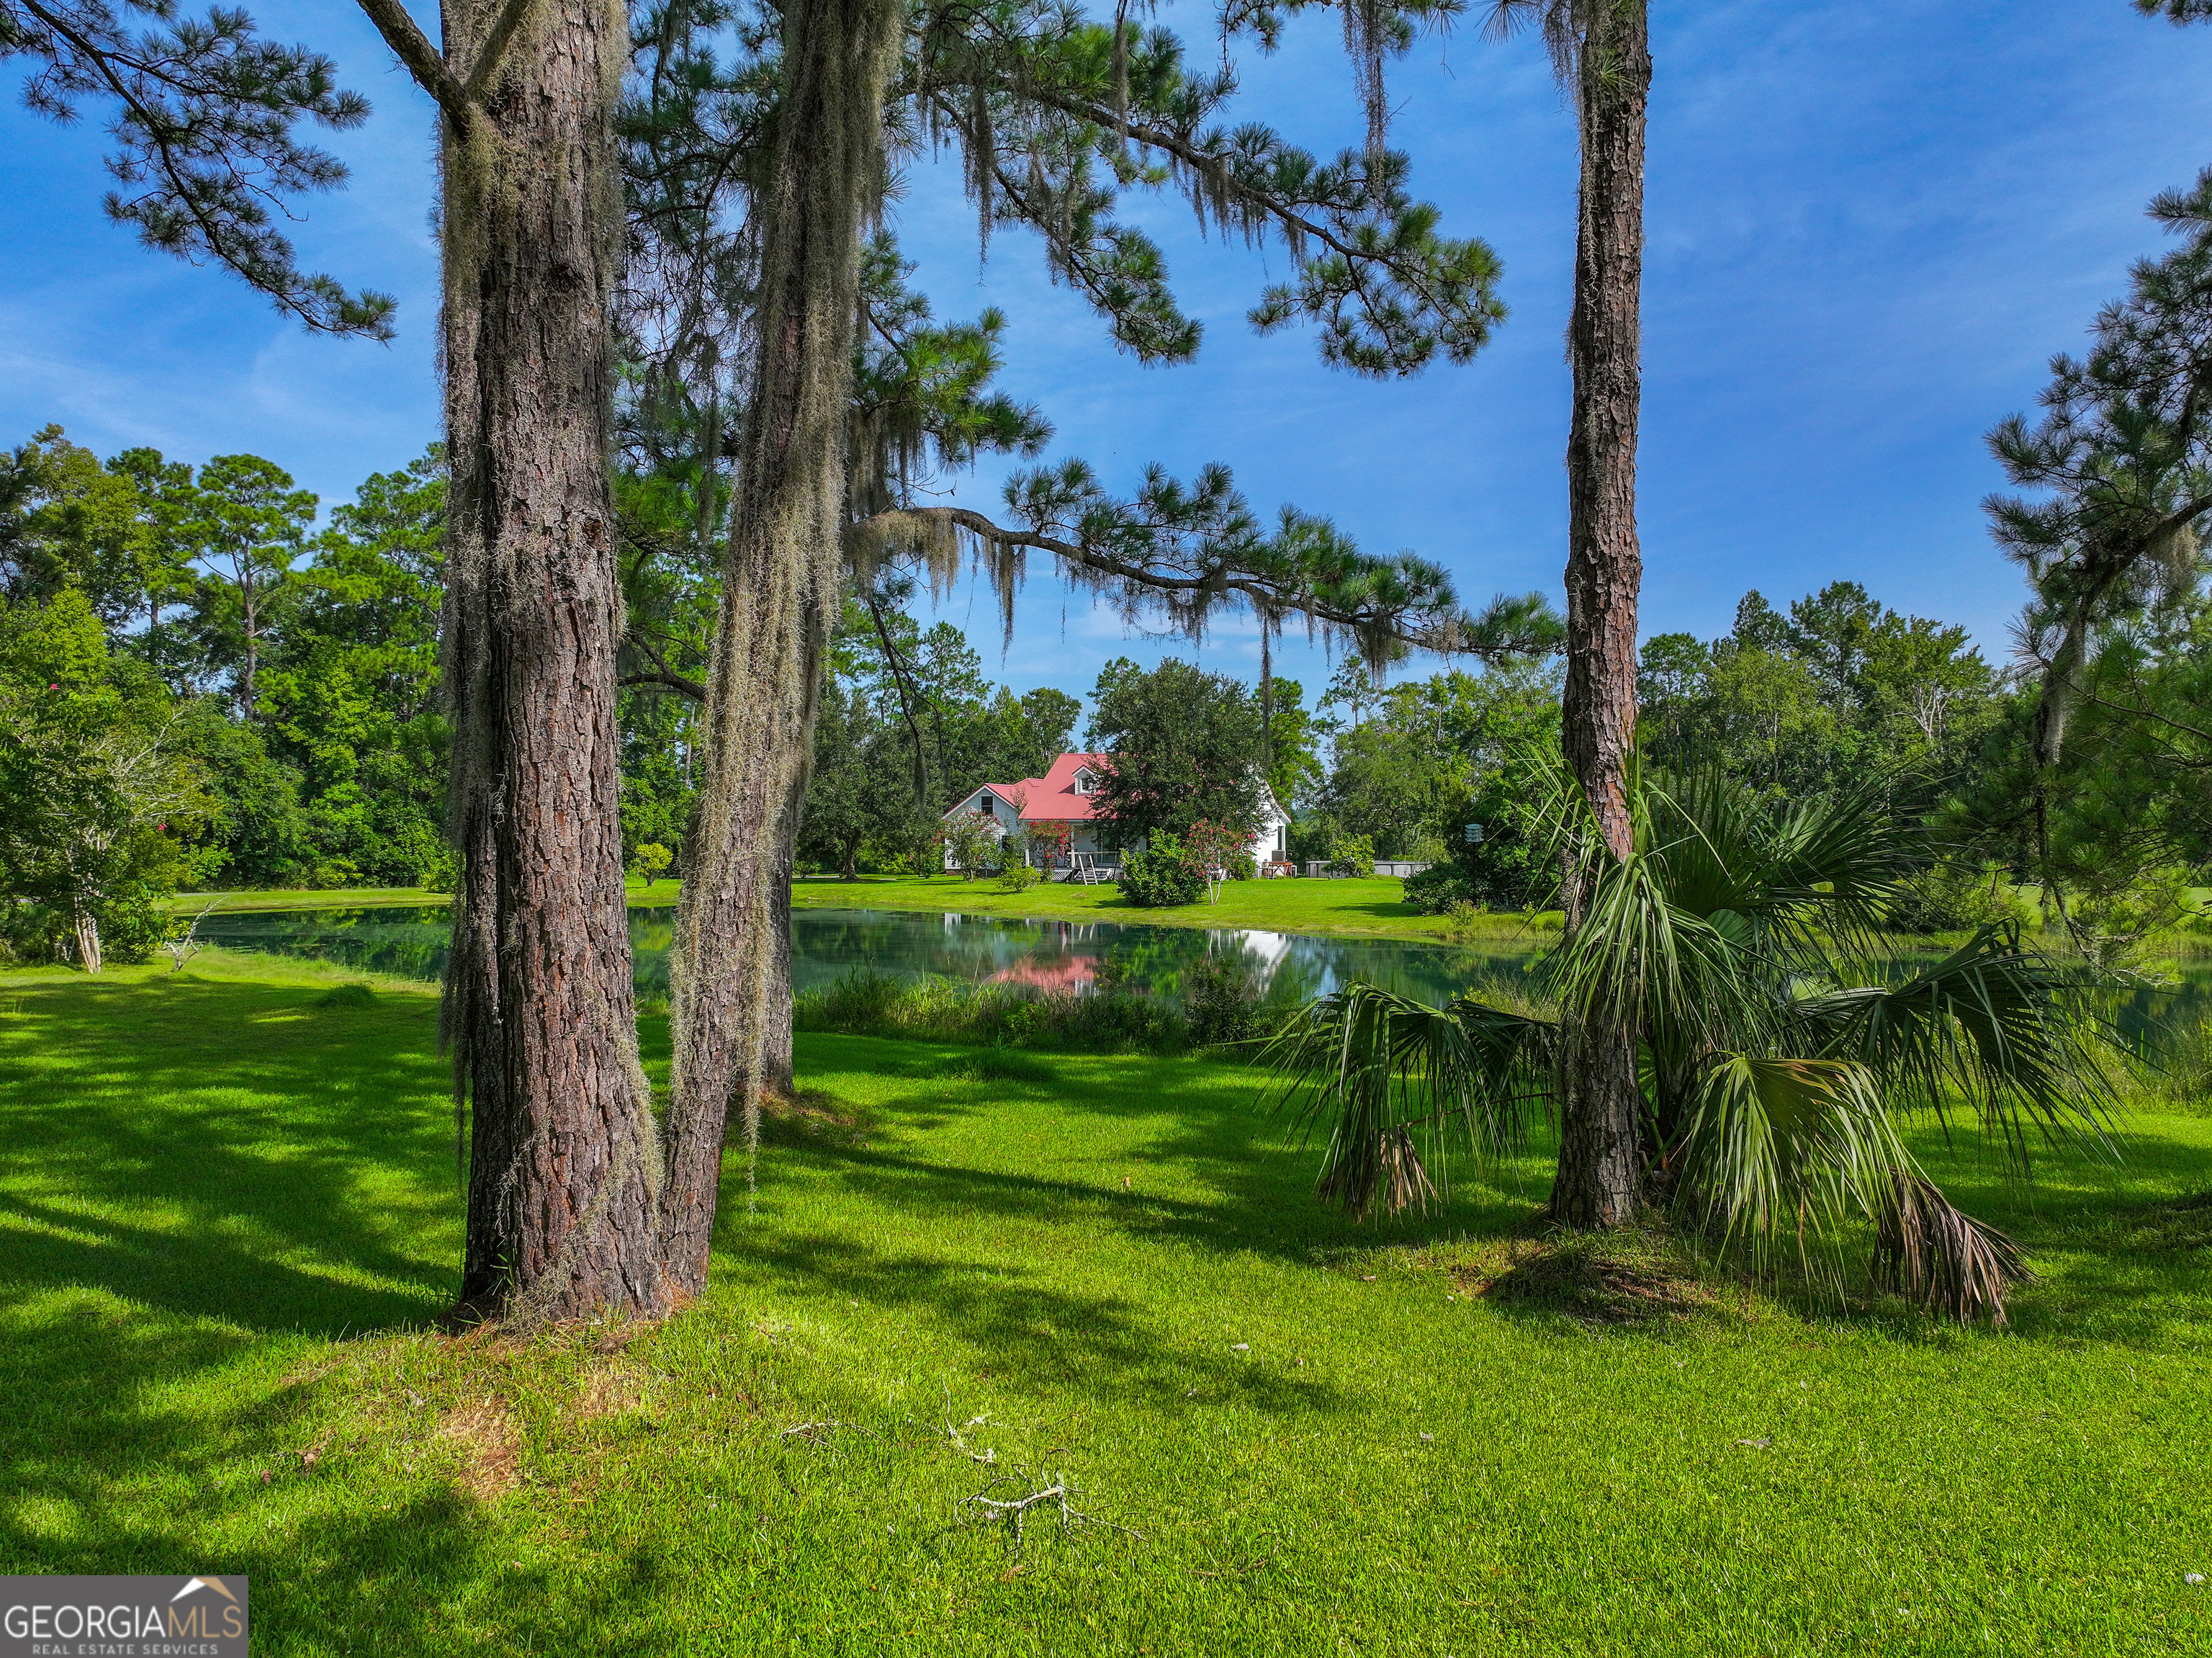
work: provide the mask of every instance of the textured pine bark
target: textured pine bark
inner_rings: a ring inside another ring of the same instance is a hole
[[[1569,450],[1568,667],[1562,707],[1565,759],[1589,800],[1607,850],[1620,858],[1632,849],[1626,774],[1635,741],[1637,610],[1641,568],[1635,501],[1640,385],[1640,296],[1645,120],[1651,70],[1644,0],[1596,8],[1579,58],[1582,168],[1574,304],[1568,332],[1574,385]],[[1563,1143],[1551,1208],[1555,1220],[1577,1227],[1618,1226],[1633,1216],[1639,1175],[1636,1032],[1613,1021],[1572,1023],[1562,1045]]]
[[[756,360],[744,429],[705,721],[707,762],[678,921],[672,983],[675,1042],[662,1249],[676,1283],[689,1293],[703,1288],[729,1110],[789,1070],[787,921],[789,841],[811,735],[819,669],[838,610],[846,488],[845,442],[862,223],[883,191],[882,101],[904,10],[898,0],[795,0],[785,8],[781,138],[770,180],[755,203],[763,248]]]
[[[450,484],[445,673],[457,726],[452,820],[463,863],[447,984],[445,1028],[471,1129],[464,1302],[530,1318],[571,1318],[615,1309],[659,1316],[673,1301],[654,1253],[659,1150],[637,1047],[619,832],[616,665],[620,613],[608,474],[611,379],[610,316],[621,233],[619,179],[611,121],[627,42],[623,9],[592,0],[538,0],[509,44],[465,134],[447,126],[443,150],[444,362]],[[492,0],[446,0],[446,61],[471,64],[501,8]]]

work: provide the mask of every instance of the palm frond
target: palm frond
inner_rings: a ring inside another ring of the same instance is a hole
[[[1859,944],[1869,940],[1907,860],[1887,799],[1891,780],[1877,774],[1851,789],[1791,802],[1778,809],[1737,780],[1711,771],[1648,782],[1644,787],[1664,887],[1675,907],[1709,919],[1740,914],[1765,941],[1803,949],[1829,939]]]
[[[1878,772],[1850,788],[1794,802],[1784,809],[1774,826],[1763,875],[1766,904],[1801,930],[1810,922],[1834,942],[1864,953],[1881,923],[1889,901],[1909,864],[1908,845],[1888,802],[1895,779]]]
[[[1550,1021],[1462,997],[1444,1009],[1358,981],[1304,1008],[1272,1040],[1265,1052],[1279,1079],[1278,1101],[1309,1134],[1325,1126],[1329,1137],[1316,1188],[1321,1197],[1360,1219],[1379,1204],[1389,1213],[1425,1204],[1440,1194],[1447,1137],[1462,1136],[1477,1156],[1494,1159],[1522,1143],[1529,1125],[1550,1098],[1554,1028]],[[1425,1143],[1439,1173],[1432,1177],[1421,1153]]]
[[[1818,1051],[1856,1058],[1880,1076],[1886,1091],[1905,1105],[1945,1119],[1954,1101],[1968,1103],[2025,1169],[2031,1127],[2048,1139],[2105,1147],[2115,1096],[2097,1051],[2102,1033],[2085,1005],[2087,976],[2022,945],[2016,924],[1986,926],[1942,961],[1899,984],[1856,987],[1808,997],[1795,1005],[1794,1015],[1816,1037]]]
[[[1986,1319],[2002,1326],[2006,1289],[2032,1277],[2018,1244],[1958,1210],[1923,1173],[1896,1135],[1873,1071],[1856,1060],[1794,1058],[1731,1053],[1718,1057],[1702,1081],[1693,1115],[1674,1151],[1682,1167],[1680,1199],[1703,1207],[1703,1217],[1726,1245],[1741,1245],[1757,1259],[1765,1259],[1785,1233],[1794,1232],[1802,1261],[1809,1240],[1836,1241],[1847,1222],[1862,1218],[1875,1226],[1873,1276],[1877,1283],[1962,1324]]]
[[[1761,987],[1752,942],[1723,914],[1711,919],[1680,910],[1669,900],[1664,851],[1640,847],[1624,861],[1607,857],[1600,867],[1588,909],[1574,937],[1561,945],[1552,973],[1562,1000],[1591,1019],[1616,1020],[1644,1028],[1669,1024],[1693,1041],[1704,1030],[1758,1028],[1769,998]]]
[[[1715,1055],[1693,1091],[1690,1112],[1670,1155],[1680,1170],[1678,1201],[1692,1204],[1726,1245],[1740,1244],[1762,1261],[1785,1234],[1795,1236],[1802,1257],[1808,1237],[1832,1240],[1850,1217],[1878,1216],[1889,1189],[1914,1166],[1890,1125],[1875,1080],[1866,1067],[1851,1060],[1791,1058],[1735,1051]]]
[[[1766,860],[1766,814],[1742,784],[1717,771],[1702,771],[1680,776],[1648,777],[1643,790],[1651,844],[1664,870],[1664,882],[1670,901],[1680,910],[1704,918],[1727,912],[1749,916],[1757,910],[1761,894],[1759,875]]]

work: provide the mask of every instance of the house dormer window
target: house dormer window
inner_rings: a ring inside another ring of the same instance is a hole
[[[1073,777],[1073,791],[1079,795],[1088,795],[1093,791],[1094,781],[1093,773],[1087,768],[1079,768]]]

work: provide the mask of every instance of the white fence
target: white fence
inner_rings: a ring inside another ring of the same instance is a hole
[[[1405,877],[1419,874],[1433,866],[1431,861],[1378,860],[1373,865],[1374,874],[1378,876]],[[1304,875],[1310,878],[1341,878],[1340,875],[1333,869],[1329,861],[1310,860],[1304,864]]]

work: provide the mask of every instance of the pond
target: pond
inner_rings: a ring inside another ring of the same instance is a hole
[[[1302,1002],[1358,978],[1432,1003],[1447,999],[1478,979],[1519,976],[1538,959],[1538,950],[1338,938],[1273,932],[809,907],[793,912],[793,985],[802,992],[856,968],[938,974],[979,982],[1018,982],[1048,990],[1083,990],[1096,984],[1103,967],[1132,986],[1173,997],[1185,967],[1208,954],[1231,950],[1245,955],[1273,1002]],[[212,913],[199,924],[199,937],[223,948],[319,958],[370,971],[434,981],[442,972],[448,942],[448,911],[440,906]],[[632,908],[629,916],[641,993],[665,994],[673,911],[665,908]]]
[[[1102,968],[1131,985],[1173,997],[1185,968],[1210,954],[1235,950],[1248,959],[1272,1002],[1286,1004],[1307,1000],[1358,978],[1433,1003],[1484,982],[1524,983],[1544,947],[1534,940],[1521,948],[1491,942],[1477,947],[1272,932],[852,909],[806,908],[793,912],[794,987],[804,992],[857,968],[937,974],[978,982],[1018,982],[1048,991],[1080,991],[1097,984]],[[200,923],[199,936],[226,948],[318,958],[372,971],[434,981],[442,972],[447,945],[448,911],[440,906],[213,913]],[[2212,961],[2197,956],[2158,964],[2172,987],[2124,989],[2105,997],[2103,1010],[2132,1041],[2162,1028],[2192,1028],[2212,1013]],[[637,984],[645,995],[665,995],[673,911],[640,907],[629,911]]]

